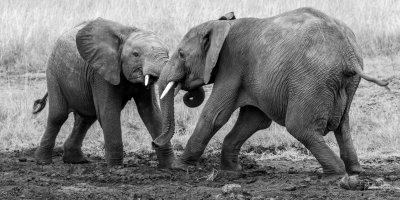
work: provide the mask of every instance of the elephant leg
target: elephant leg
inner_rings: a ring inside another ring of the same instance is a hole
[[[64,144],[64,150],[63,159],[64,163],[70,163],[75,164],[88,163],[89,161],[85,157],[81,150],[82,143],[86,134],[87,131],[94,122],[97,119],[91,118],[85,118],[76,113],[74,113],[75,123],[74,121],[74,126],[72,132],[67,139]]]
[[[48,73],[47,81],[48,83],[49,112],[47,122],[47,126],[45,132],[40,141],[40,146],[36,150],[34,154],[35,159],[38,164],[48,164],[52,163],[52,154],[55,143],[56,138],[59,132],[61,127],[68,117],[68,108],[67,103],[65,99],[62,94],[58,84],[54,77]]]
[[[237,93],[235,88],[227,88],[226,85],[235,86],[234,84],[227,84],[223,87],[217,88],[214,87],[213,91],[208,100],[200,116],[195,129],[193,133],[188,141],[184,151],[177,161],[173,163],[173,168],[182,169],[186,170],[189,165],[194,165],[198,161],[200,157],[203,153],[207,145],[210,140],[215,134],[229,119],[236,107],[236,103]],[[229,90],[229,93],[225,92]]]
[[[121,130],[121,126],[120,115],[111,114],[107,116],[105,112],[100,117],[99,121],[102,127],[104,133],[105,151],[105,158],[107,163],[111,168],[111,166],[122,165],[123,163],[123,147]]]
[[[240,107],[240,112],[237,120],[233,128],[225,138],[223,144],[221,158],[221,169],[225,170],[229,170],[236,171],[242,169],[238,157],[239,152],[244,142],[258,130],[265,129],[269,127],[272,121],[262,111],[255,107],[251,106],[246,106],[241,108]]]
[[[103,130],[104,142],[105,154],[105,158],[108,165],[110,167],[123,164],[123,147],[121,129],[121,111],[125,104],[122,100],[121,94],[126,91],[121,91],[123,87],[116,87],[108,83],[100,76],[96,76],[94,81],[92,90],[96,113],[97,118]]]
[[[352,174],[357,174],[363,171],[359,162],[358,159],[353,143],[349,128],[349,118],[347,113],[346,115],[342,121],[341,126],[335,131],[334,131],[336,139],[340,149],[340,156],[341,158],[344,162],[346,169],[347,173]]]
[[[151,86],[150,90],[146,90],[143,86],[143,92],[139,95],[134,97],[137,106],[138,112],[153,140],[158,137],[161,133],[162,126],[161,121],[162,123],[160,110],[157,103],[154,86]],[[159,163],[158,167],[163,168],[170,168],[172,164],[175,159],[175,155],[172,149],[171,142],[162,147],[158,147],[155,149]]]
[[[329,147],[323,139],[323,135],[326,128],[327,123],[327,119],[323,117],[319,117],[319,112],[324,113],[324,110],[314,110],[317,109],[321,109],[322,105],[315,104],[314,106],[306,106],[297,102],[292,104],[291,108],[288,108],[287,113],[285,125],[289,133],[302,143],[315,157],[321,165],[323,169],[324,174],[331,177],[335,177],[346,174],[345,167],[343,162]],[[309,102],[315,102],[314,100]]]

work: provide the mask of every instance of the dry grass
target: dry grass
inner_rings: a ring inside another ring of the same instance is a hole
[[[107,0],[63,0],[59,1],[45,0],[2,0],[0,7],[0,71],[15,72],[29,72],[43,71],[54,40],[64,31],[84,20],[102,17],[117,21],[124,24],[131,25],[154,31],[163,37],[170,47],[173,48],[189,28],[204,21],[215,19],[226,12],[234,11],[238,17],[267,17],[300,7],[309,6],[319,9],[343,21],[354,30],[364,51],[368,55],[391,55],[400,52],[400,14],[400,1],[389,1],[357,0],[354,1],[340,0],[333,1],[309,0],[296,1],[292,0],[246,0],[242,1],[234,0],[215,1],[211,0],[198,1],[194,0],[176,0],[172,1],[164,0],[132,1],[124,0],[119,1]]]
[[[172,50],[189,28],[204,21],[215,19],[226,12],[234,11],[237,17],[268,17],[299,7],[310,6],[321,10],[343,21],[354,30],[365,54],[368,58],[366,62],[366,72],[384,78],[394,77],[390,92],[363,81],[354,101],[351,114],[351,129],[358,152],[362,154],[398,152],[400,145],[399,77],[400,27],[400,1],[377,1],[357,0],[353,1],[287,0],[272,1],[250,0],[239,1],[235,0],[214,1],[178,0],[171,1],[163,0],[134,1],[88,0],[53,1],[49,0],[24,0],[18,1],[2,0],[0,7],[0,146],[0,150],[7,148],[11,150],[32,147],[36,147],[45,127],[47,116],[47,109],[35,117],[30,114],[33,101],[43,95],[46,89],[42,73],[45,69],[45,64],[55,39],[65,30],[84,20],[102,17],[156,32],[162,37]],[[151,139],[139,117],[132,102],[122,113],[125,151],[149,150]],[[176,114],[177,133],[172,142],[184,145],[195,127],[201,108],[191,109],[185,107],[177,97]],[[298,146],[299,144],[280,126],[274,124],[267,130],[259,131],[245,144],[245,148],[251,145],[274,146]],[[103,142],[102,131],[97,123],[89,131],[84,144],[84,150],[93,154],[103,154]],[[232,118],[212,140],[208,146],[212,149],[219,149],[223,137],[233,125],[237,112]],[[57,143],[62,145],[72,128],[72,122],[70,118],[60,132]],[[331,135],[326,138],[331,147],[337,148]],[[16,78],[13,74],[23,74],[28,73],[23,77]]]

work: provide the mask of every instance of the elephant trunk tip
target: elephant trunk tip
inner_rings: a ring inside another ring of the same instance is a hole
[[[32,114],[36,114],[40,112],[44,109],[45,106],[47,101],[48,93],[46,93],[43,98],[35,100],[34,102]]]
[[[168,137],[164,134],[165,135],[162,135],[158,137],[154,140],[152,142],[152,147],[155,149],[165,146],[170,140],[170,139],[165,137]]]

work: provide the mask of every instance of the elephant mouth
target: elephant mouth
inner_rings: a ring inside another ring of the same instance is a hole
[[[196,90],[204,85],[204,83],[202,79],[196,79],[194,80],[188,81],[188,80],[182,85],[182,89],[186,91],[191,91]]]
[[[144,76],[142,70],[142,68],[138,68],[138,69],[133,70],[131,74],[129,75],[128,80],[131,81],[140,82],[144,82]]]

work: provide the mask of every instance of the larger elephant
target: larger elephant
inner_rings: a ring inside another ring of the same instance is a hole
[[[49,59],[46,73],[49,103],[49,113],[45,132],[41,139],[40,145],[35,152],[35,157],[38,163],[47,164],[52,162],[52,151],[55,144],[55,140],[61,127],[68,117],[69,112],[73,112],[75,120],[73,129],[63,146],[64,150],[63,159],[64,163],[83,163],[88,162],[81,150],[82,142],[89,127],[97,120],[99,121],[104,133],[105,151],[106,160],[109,166],[121,165],[123,160],[123,145],[121,135],[121,124],[120,113],[128,101],[133,98],[136,103],[139,114],[151,135],[154,139],[161,134],[161,115],[155,94],[154,85],[148,85],[151,76],[158,76],[168,60],[168,49],[161,39],[151,32],[132,27],[122,25],[116,22],[99,18],[95,20],[83,23],[66,32],[59,37],[55,44]],[[174,157],[170,143],[155,150],[161,167],[169,167]],[[46,104],[47,93],[42,99],[36,101],[34,113],[40,112]]]
[[[224,21],[216,20],[206,22],[190,29],[181,41],[162,72],[159,81],[161,96],[161,109],[163,117],[163,135],[153,141],[154,146],[167,145],[174,133],[174,109],[172,88],[179,87],[188,91],[196,90],[204,85],[214,83],[213,90],[200,116],[195,129],[188,142],[182,155],[173,163],[173,167],[184,169],[198,161],[210,139],[228,120],[235,109],[240,108],[239,116],[233,128],[224,139],[222,148],[221,167],[226,170],[241,170],[237,156],[243,143],[258,130],[269,128],[272,121],[286,127],[288,132],[310,150],[322,166],[324,173],[329,177],[351,173],[358,173],[362,170],[359,163],[349,130],[349,112],[351,103],[361,78],[383,86],[389,84],[362,73],[363,61],[360,48],[352,31],[343,23],[317,10],[310,8],[301,8],[269,18],[262,19],[254,18],[244,18]],[[328,147],[323,138],[329,131],[334,131],[340,150],[340,158]]]

